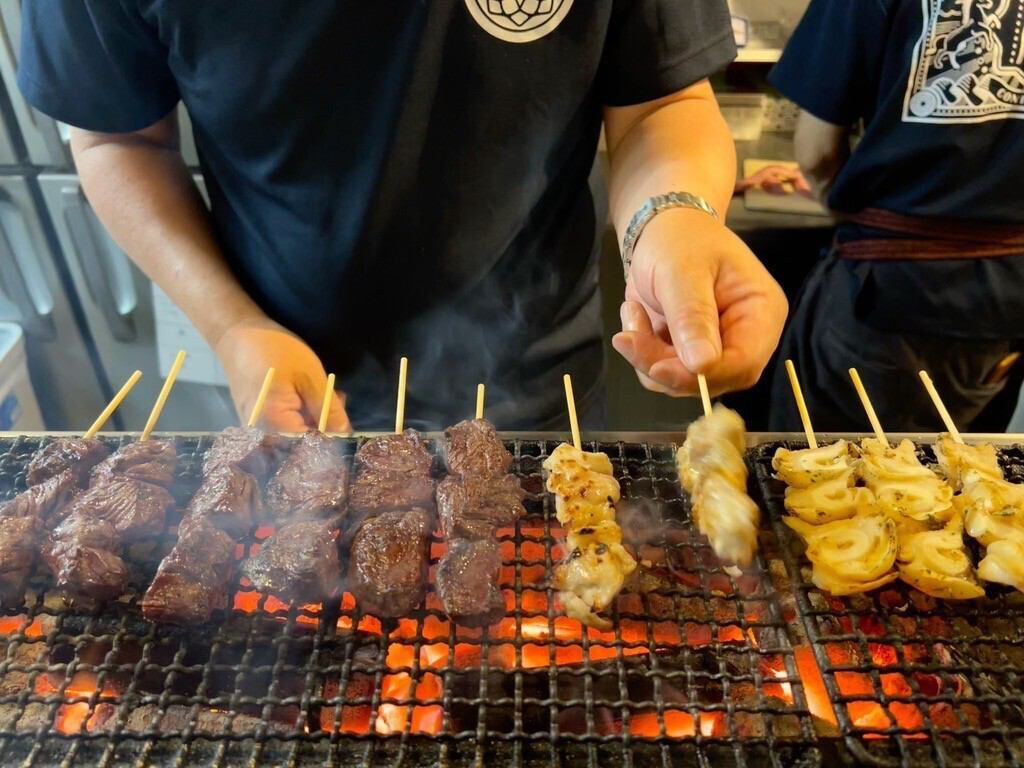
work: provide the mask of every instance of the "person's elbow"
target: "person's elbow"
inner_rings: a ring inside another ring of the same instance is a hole
[[[103,147],[139,147],[162,151],[180,152],[179,131],[176,112],[172,111],[165,117],[151,125],[136,131],[116,133],[92,131],[71,126],[69,133],[69,141],[72,155],[76,160],[88,152]]]

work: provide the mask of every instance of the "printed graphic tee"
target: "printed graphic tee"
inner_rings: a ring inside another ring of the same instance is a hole
[[[830,193],[829,207],[850,214],[871,207],[919,217],[1024,224],[1024,0],[814,0],[770,77],[771,83],[803,109],[825,121],[846,127],[864,121],[864,133]],[[858,305],[866,317],[889,329],[958,336],[1008,338],[1024,335],[1024,257],[994,260],[848,265],[862,288]],[[840,229],[840,238],[885,235],[844,224]]]
[[[632,105],[659,98],[702,80],[731,60],[735,52],[726,0],[261,0],[257,2],[194,0],[35,0],[25,4],[19,85],[32,105],[60,120],[93,131],[127,132],[151,125],[183,100],[192,118],[217,234],[238,280],[267,313],[310,343],[348,394],[350,414],[359,429],[386,428],[393,418],[395,374],[401,354],[411,358],[407,414],[411,424],[436,427],[471,415],[476,383],[488,382],[488,416],[503,428],[550,428],[565,421],[560,373],[572,372],[586,408],[604,374],[596,250],[606,217],[590,183],[604,105]]]

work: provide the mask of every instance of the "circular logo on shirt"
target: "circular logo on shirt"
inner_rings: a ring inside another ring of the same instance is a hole
[[[474,19],[486,32],[503,41],[513,43],[527,43],[540,39],[555,30],[568,14],[573,4],[573,0],[465,0],[467,8]]]

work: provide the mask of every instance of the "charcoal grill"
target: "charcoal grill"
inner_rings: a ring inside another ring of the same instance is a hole
[[[673,436],[619,435],[586,445],[610,454],[626,498],[648,502],[632,512],[644,572],[640,591],[620,596],[613,614],[614,632],[587,630],[557,614],[547,577],[561,555],[553,511],[542,489],[541,462],[560,441],[550,435],[509,435],[508,444],[527,492],[528,517],[502,533],[507,616],[484,631],[449,624],[432,593],[415,614],[388,624],[364,615],[348,596],[330,605],[287,606],[238,582],[231,591],[231,609],[197,628],[152,627],[141,619],[135,595],[86,615],[65,610],[42,575],[35,576],[23,605],[0,618],[0,764],[33,766],[256,765],[716,766],[959,765],[1024,763],[1024,636],[1022,595],[994,591],[987,600],[959,605],[934,601],[897,585],[873,596],[830,600],[808,582],[797,541],[779,521],[781,490],[768,474],[772,444],[759,445],[750,452],[758,500],[767,511],[759,558],[744,575],[732,575],[719,566],[706,542],[695,534],[675,474]],[[24,488],[24,464],[48,436],[0,437],[0,499]],[[182,508],[196,487],[209,436],[180,435],[177,501]],[[141,589],[175,539],[172,519],[168,531],[128,553]],[[1002,452],[1012,477],[1024,480],[1024,454],[1014,447]],[[238,545],[241,558],[271,531],[258,528]],[[356,438],[339,441],[348,457],[359,446]],[[440,541],[431,545],[434,562],[444,551]],[[111,448],[131,437],[109,436]]]

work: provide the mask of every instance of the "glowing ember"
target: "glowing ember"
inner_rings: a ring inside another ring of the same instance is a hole
[[[666,709],[661,719],[664,723],[664,735],[673,738],[695,737],[696,733],[695,718],[688,712],[671,709]],[[658,712],[643,712],[630,716],[629,727],[631,734],[641,738],[659,738],[661,734]],[[701,735],[708,738],[722,736],[724,732],[724,717],[722,712],[699,712],[698,717]]]
[[[88,701],[74,701],[60,706],[57,710],[54,722],[54,729],[61,734],[73,734],[92,731],[98,726],[96,710],[90,717],[90,705]],[[63,696],[68,700],[91,697],[97,690],[97,678],[94,673],[81,671],[75,674],[65,688]],[[54,686],[46,675],[40,675],[36,680],[35,693],[47,696],[57,693],[59,689]],[[105,684],[99,696],[99,701],[112,701],[117,697],[117,691]]]

